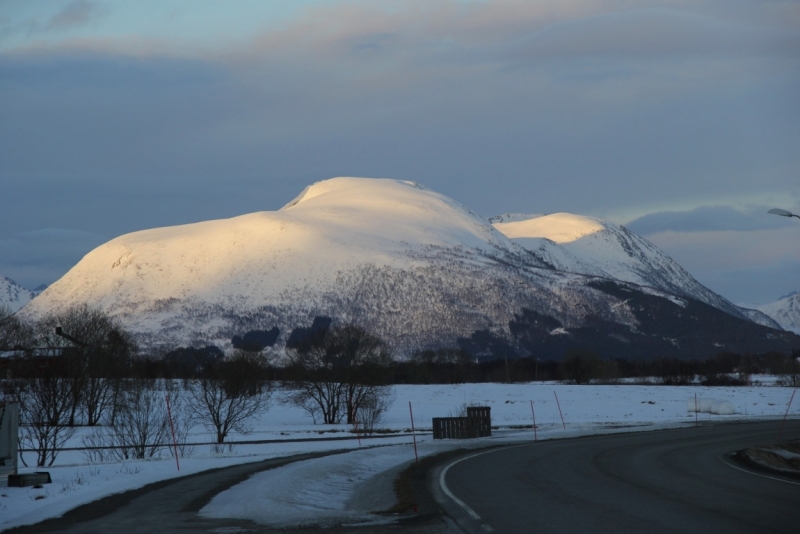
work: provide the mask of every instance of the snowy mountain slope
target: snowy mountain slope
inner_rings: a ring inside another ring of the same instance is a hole
[[[800,334],[800,292],[793,292],[771,303],[755,306],[753,308],[768,316],[780,325],[784,329],[795,333]]]
[[[410,267],[421,263],[413,258],[429,249],[468,248],[477,254],[517,253],[511,243],[483,220],[449,199],[409,182],[338,178],[311,185],[296,199],[277,212],[260,212],[227,219],[137,232],[119,237],[92,251],[63,278],[42,292],[42,301],[28,311],[42,309],[51,303],[66,302],[79,297],[113,309],[122,302],[132,311],[151,302],[196,297],[218,301],[232,300],[239,304],[257,305],[275,298],[286,291],[313,285],[335,285],[337,273],[369,264],[378,267]]]
[[[741,305],[736,306],[743,315],[755,323],[775,329],[784,329],[778,322],[763,312],[758,310]]]
[[[31,301],[36,294],[18,284],[9,278],[4,277],[0,277],[0,308],[4,307],[13,311],[17,311]]]
[[[441,322],[450,320],[449,336],[469,334],[474,327],[507,322],[513,313],[504,303],[519,297],[510,294],[519,286],[537,287],[526,300],[546,300],[569,314],[570,303],[552,292],[561,279],[482,219],[455,201],[408,181],[338,178],[313,184],[280,211],[255,213],[229,219],[137,232],[116,238],[89,253],[61,279],[49,287],[23,312],[31,318],[76,302],[90,302],[123,319],[130,328],[147,338],[185,344],[230,338],[238,329],[277,324],[284,330],[321,313],[376,324],[376,330],[397,339],[424,341],[441,333]]]
[[[736,325],[747,321],[734,306],[703,287],[649,243],[623,229],[592,219],[567,216],[557,233],[534,228],[552,215],[518,228],[497,223],[497,228],[455,201],[411,182],[383,179],[337,178],[313,184],[280,210],[122,235],[92,251],[62,278],[50,286],[22,310],[22,317],[33,318],[80,302],[98,306],[122,320],[143,346],[230,346],[232,336],[279,327],[279,348],[294,328],[309,326],[318,315],[359,324],[391,343],[401,355],[423,348],[462,346],[465,339],[479,351],[527,336],[528,346],[536,348],[540,335],[567,339],[580,330],[582,339],[606,339],[614,329],[614,339],[626,339],[625,332],[636,333],[634,345],[652,334],[638,330],[644,322],[643,307],[658,306],[678,331],[683,309],[696,300],[704,303],[699,313],[713,323],[715,314],[730,315]],[[728,327],[719,339],[703,338],[692,354],[725,345],[734,327]],[[558,324],[558,328],[539,332],[538,316]],[[751,339],[772,339],[766,329],[754,330]],[[562,345],[551,343],[553,354],[561,355]],[[621,282],[610,288],[604,281],[616,277]],[[675,342],[659,334],[655,335],[672,348]],[[511,331],[511,322],[518,324],[518,335]]]
[[[537,215],[507,214],[490,219],[495,227],[513,241],[528,249],[541,260],[557,270],[607,278],[658,289],[674,295],[690,297],[711,305],[738,317],[745,317],[740,309],[698,282],[684,269],[650,242],[623,227],[594,218],[566,213],[556,213],[548,215]]]

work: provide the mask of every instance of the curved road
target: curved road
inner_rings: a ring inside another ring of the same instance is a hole
[[[534,443],[522,446],[500,448],[466,457],[444,465],[434,472],[434,495],[448,514],[467,532],[529,533],[533,532],[574,533],[598,532],[619,533],[668,533],[683,532],[766,533],[773,532],[800,533],[800,481],[776,480],[737,469],[728,462],[727,453],[755,445],[775,442],[780,422],[732,424],[664,431],[624,434]],[[800,421],[787,422],[784,437],[800,437]]]
[[[434,471],[434,496],[446,513],[468,532],[581,532],[677,532],[728,533],[745,532],[800,532],[800,484],[766,478],[733,468],[721,458],[726,452],[775,441],[779,422],[728,425],[540,442],[470,454],[444,462]],[[275,531],[247,520],[217,520],[199,517],[196,513],[216,494],[262,470],[341,451],[330,451],[235,466],[164,481],[81,506],[59,518],[9,531],[20,534],[57,532],[126,534],[158,532],[205,532],[216,533]],[[439,516],[437,506],[420,494],[420,516],[400,525],[332,528],[330,534],[390,532],[401,530],[418,534],[452,532]],[[479,519],[475,518],[441,491],[439,475],[443,472],[448,487]],[[800,420],[787,423],[785,437],[800,437]],[[427,487],[425,473],[419,473],[420,491]],[[300,529],[292,534],[319,531]]]

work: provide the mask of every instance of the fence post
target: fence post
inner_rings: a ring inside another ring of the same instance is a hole
[[[414,446],[415,458],[415,462],[418,462],[418,455],[414,424],[413,413],[411,402],[410,400],[409,403],[409,408],[411,420],[412,432]]]
[[[169,399],[169,395],[167,393],[166,397],[166,401],[171,430],[172,432],[174,449],[176,462],[177,470],[180,471],[177,444],[173,421],[171,414],[171,411]]]
[[[557,404],[560,416],[562,421],[562,425],[565,430],[566,428],[564,420],[563,415],[563,414],[561,410],[557,395],[554,389],[554,394]]]
[[[797,390],[797,388],[796,387],[793,391],[793,392],[788,405],[787,404],[787,409],[784,416],[780,429],[778,440],[780,442],[786,419],[788,415],[790,407],[792,403],[794,397]]]

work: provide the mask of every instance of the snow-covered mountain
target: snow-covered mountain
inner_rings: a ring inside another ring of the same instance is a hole
[[[0,276],[0,308],[5,308],[15,312],[30,302],[34,298],[35,294],[31,291],[21,286],[9,278]]]
[[[490,218],[495,228],[514,241],[532,252],[541,261],[560,271],[569,272],[612,279],[658,289],[674,295],[690,297],[735,315],[742,312],[734,305],[696,281],[689,273],[652,243],[623,227],[595,218],[567,213],[555,213],[546,215],[507,214]]]
[[[119,237],[90,252],[66,275],[46,289],[23,313],[32,317],[79,302],[89,302],[118,316],[147,342],[190,344],[225,341],[242,330],[279,325],[283,332],[320,314],[369,324],[375,330],[394,339],[404,339],[419,345],[440,335],[442,322],[450,321],[449,336],[467,335],[475,328],[514,317],[503,303],[512,286],[529,284],[528,278],[542,279],[552,286],[562,278],[548,271],[528,273],[525,269],[545,267],[481,218],[453,200],[412,182],[378,179],[338,178],[315,183],[279,211],[254,213],[233,218],[137,232]],[[530,298],[542,299],[555,290],[548,289]],[[520,265],[522,270],[508,268],[508,264]],[[553,303],[565,300],[552,294]]]
[[[594,219],[566,214],[532,217],[504,216],[491,223],[455,201],[412,182],[384,179],[337,178],[313,184],[280,210],[180,226],[141,231],[118,237],[87,254],[77,265],[24,308],[22,316],[35,317],[82,301],[102,308],[121,319],[145,345],[230,345],[231,338],[255,330],[280,329],[280,345],[295,327],[310,325],[318,315],[360,324],[392,343],[403,354],[419,348],[460,345],[465,339],[511,342],[525,329],[549,328],[559,340],[582,329],[583,335],[602,336],[614,324],[614,339],[632,346],[625,332],[642,337],[642,309],[654,306],[678,323],[688,306],[697,308],[690,318],[724,315],[736,323],[753,324],[733,305],[701,285],[653,245],[625,229]],[[767,340],[767,333],[758,330],[749,337]],[[669,348],[678,344],[670,333]]]
[[[768,316],[780,325],[783,329],[800,334],[800,292],[794,291],[782,297],[774,302],[762,305],[753,306],[754,309],[759,311]]]

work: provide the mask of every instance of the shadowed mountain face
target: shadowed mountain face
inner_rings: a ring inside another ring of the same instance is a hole
[[[632,328],[597,317],[589,318],[580,327],[567,329],[549,318],[527,309],[510,323],[511,334],[527,353],[546,358],[560,357],[567,350],[578,347],[590,349],[605,358],[704,358],[721,352],[762,353],[774,350],[787,353],[800,342],[800,337],[793,333],[774,329],[733,316],[705,303],[689,298],[676,299],[645,293],[633,286],[605,280],[596,280],[588,284],[618,300],[618,304],[629,309],[636,319],[636,326]]]
[[[524,335],[527,313],[559,325],[547,331],[552,355],[584,335],[593,343],[615,338],[623,346],[641,346],[640,355],[675,342],[655,342],[651,337],[687,339],[677,349],[693,356],[710,347],[731,350],[749,345],[720,331],[719,337],[694,344],[688,340],[706,335],[695,331],[723,318],[697,323],[685,310],[694,306],[740,325],[743,332],[755,324],[735,306],[696,282],[689,274],[650,243],[627,230],[593,219],[567,214],[490,223],[457,202],[409,181],[338,178],[311,185],[281,210],[123,235],[97,248],[21,311],[24,317],[33,317],[83,301],[99,307],[120,318],[144,345],[210,346],[284,347],[291,332],[312,325],[315,316],[360,325],[391,343],[402,356],[423,348],[453,347],[467,342],[479,353],[485,340],[519,355],[538,347]],[[669,316],[674,331],[661,333],[660,321]],[[649,323],[647,309],[662,319]],[[530,326],[532,339],[545,334]],[[636,293],[635,307],[625,291]]]

